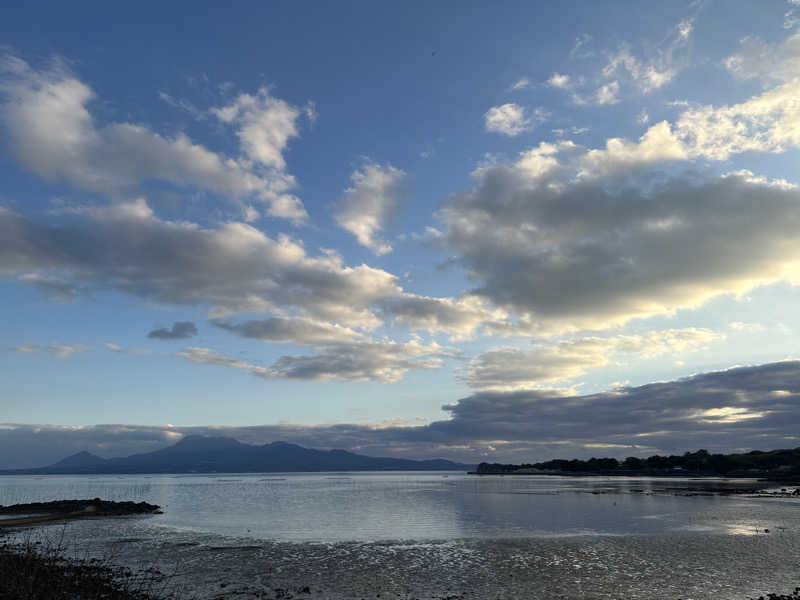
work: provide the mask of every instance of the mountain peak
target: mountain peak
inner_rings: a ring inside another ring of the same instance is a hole
[[[94,466],[107,462],[106,460],[87,451],[80,451],[63,459],[54,465],[54,467],[63,467],[68,468]]]

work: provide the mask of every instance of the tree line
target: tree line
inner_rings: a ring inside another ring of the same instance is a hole
[[[652,474],[735,475],[757,475],[763,473],[793,475],[800,475],[800,448],[782,450],[762,451],[755,450],[750,452],[738,454],[713,454],[704,449],[693,452],[686,452],[682,455],[655,455],[644,458],[631,456],[621,461],[615,458],[591,458],[587,460],[573,459],[556,459],[538,463],[511,464],[491,463],[484,462],[478,465],[476,473],[511,473],[542,472],[576,474],[600,474],[609,475]]]

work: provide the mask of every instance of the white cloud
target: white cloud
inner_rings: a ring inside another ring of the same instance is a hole
[[[11,151],[24,166],[47,180],[62,180],[80,188],[116,195],[126,195],[146,181],[156,180],[225,195],[241,203],[249,199],[268,204],[270,215],[303,221],[306,214],[301,202],[289,192],[295,185],[294,178],[284,170],[284,160],[273,154],[269,168],[257,168],[248,162],[220,155],[194,142],[182,132],[167,137],[138,124],[117,121],[99,126],[88,109],[96,94],[62,63],[55,61],[49,69],[36,71],[18,57],[0,54],[0,119],[8,133]],[[282,112],[283,121],[276,117],[278,131],[273,140],[276,149],[280,145],[281,136],[288,136],[286,119],[300,114],[280,100],[272,100],[287,108]]]
[[[40,352],[40,347],[36,345],[30,344],[25,344],[17,346],[12,348],[12,351],[25,354],[35,354]]]
[[[435,298],[406,293],[396,298],[388,300],[384,303],[389,316],[394,317],[396,323],[417,330],[423,330],[436,333],[446,333],[454,340],[469,339],[479,327],[506,323],[509,315],[504,311],[493,307],[485,299],[478,296],[466,294],[458,298]]]
[[[552,87],[563,89],[567,89],[570,85],[570,76],[565,74],[561,74],[556,72],[547,80],[547,84]]]
[[[729,323],[728,327],[733,330],[740,333],[758,333],[764,331],[765,329],[764,325],[757,323],[749,323],[736,321]]]
[[[636,56],[628,44],[623,44],[614,51],[608,53],[605,63],[595,77],[577,77],[556,73],[547,81],[553,87],[572,90],[572,100],[579,105],[591,104],[602,105],[612,105],[620,102],[623,95],[638,94],[649,94],[666,86],[688,65],[687,46],[694,28],[694,18],[683,20],[670,29],[665,39],[654,47],[648,49],[644,56]],[[570,56],[575,57],[590,38],[579,38]],[[580,56],[586,58],[594,54],[590,53]]]
[[[511,91],[516,91],[527,88],[531,87],[532,83],[528,77],[522,77],[514,83],[509,89]]]
[[[687,19],[680,22],[676,27],[678,35],[680,39],[685,40],[689,38],[694,29],[694,21],[691,19]]]
[[[381,255],[391,252],[392,247],[376,235],[393,221],[406,194],[407,176],[405,172],[390,165],[382,166],[369,161],[351,175],[352,186],[346,189],[334,210],[334,217],[339,225],[354,235],[360,244],[370,249],[376,254]]]
[[[486,131],[503,134],[508,136],[513,137],[530,130],[546,120],[546,113],[540,108],[535,109],[532,115],[526,108],[514,103],[508,103],[503,105],[492,107],[484,114],[485,125]]]
[[[265,378],[270,378],[275,376],[272,370],[265,367],[248,363],[245,361],[228,357],[220,354],[209,348],[197,347],[188,347],[181,352],[176,353],[175,356],[182,358],[197,364],[214,365],[232,368],[239,369],[257,376]]]
[[[370,307],[379,301],[402,293],[396,277],[388,272],[366,266],[346,267],[338,255],[330,253],[314,257],[308,255],[300,243],[284,235],[272,238],[244,223],[226,223],[214,229],[204,229],[193,223],[160,220],[143,199],[132,202],[91,208],[75,215],[79,220],[69,227],[52,227],[37,225],[8,211],[0,211],[0,273],[39,272],[53,273],[66,281],[79,281],[85,286],[122,291],[156,302],[207,305],[217,316],[238,312],[267,312],[278,306],[311,318],[338,322],[347,326],[373,328],[381,322]]]
[[[623,73],[627,74],[635,85],[642,93],[647,94],[660,88],[671,82],[677,74],[677,69],[668,60],[658,60],[645,63],[633,56],[627,47],[624,47],[610,56],[607,63],[602,72],[603,76],[607,78],[616,77]]]
[[[749,151],[768,152],[781,152],[800,145],[800,79],[781,85],[742,103],[719,107],[707,106],[683,111],[675,125],[675,131],[692,155],[717,160],[726,160],[731,155]]]
[[[770,82],[778,81],[788,82],[800,76],[800,31],[790,36],[778,44],[769,44],[756,37],[749,36],[741,40],[739,51],[725,59],[723,63],[727,70],[736,77],[742,79],[760,79]]]
[[[484,390],[510,390],[533,389],[580,377],[591,369],[610,365],[615,358],[625,355],[650,358],[670,353],[674,354],[695,351],[707,344],[725,337],[707,329],[688,328],[653,331],[642,334],[607,337],[588,337],[551,344],[540,345],[528,350],[511,347],[494,348],[475,357],[468,366],[463,377],[472,388]]]
[[[66,359],[77,353],[85,352],[88,348],[80,344],[71,344],[51,343],[43,346],[28,344],[20,345],[12,348],[13,351],[26,354],[37,354],[41,352],[48,352],[54,356],[61,359]]]
[[[433,343],[427,345],[415,339],[405,343],[390,341],[362,341],[319,346],[313,354],[284,356],[268,367],[253,364],[219,354],[208,348],[190,347],[175,355],[194,363],[217,365],[241,370],[265,379],[277,378],[316,381],[376,381],[387,383],[399,381],[411,369],[439,369],[444,358],[454,358],[458,356],[456,352]]]
[[[560,141],[554,144],[545,142],[541,142],[539,145],[521,153],[515,166],[531,178],[539,178],[549,174],[558,168],[560,164],[557,158],[558,154],[576,148],[575,144],[570,141]]]
[[[593,149],[586,152],[579,160],[581,167],[580,176],[608,176],[623,172],[629,172],[634,169],[653,164],[671,161],[688,159],[688,153],[684,146],[672,130],[668,122],[663,121],[650,127],[637,143],[620,138],[612,138],[607,140],[605,149]]]
[[[195,119],[199,121],[203,120],[207,118],[207,114],[185,99],[176,98],[164,91],[159,91],[158,95],[161,100],[173,107],[181,110],[187,113]]]
[[[733,173],[716,182],[671,182],[638,193],[641,198],[626,204],[608,185],[646,167],[689,158],[721,159],[743,150],[781,150],[796,144],[797,92],[790,82],[736,106],[689,108],[672,127],[665,122],[652,125],[637,143],[614,137],[602,148],[585,151],[566,139],[524,151],[513,166],[489,165],[476,170],[477,189],[451,197],[440,214],[447,229],[435,240],[457,251],[455,260],[466,266],[480,287],[458,298],[427,298],[404,292],[394,274],[364,266],[348,268],[334,252],[310,258],[299,242],[283,235],[274,240],[244,223],[232,223],[208,230],[194,224],[159,220],[143,199],[109,206],[71,209],[76,219],[88,219],[88,229],[74,224],[57,229],[33,223],[0,209],[0,271],[73,298],[99,287],[126,291],[159,302],[209,305],[216,317],[243,311],[270,313],[278,309],[294,316],[360,329],[376,328],[387,316],[411,327],[425,327],[466,338],[480,327],[502,335],[540,333],[545,322],[564,322],[582,292],[562,294],[561,307],[550,306],[543,291],[523,291],[532,272],[541,268],[544,281],[578,268],[575,257],[623,272],[645,266],[657,270],[666,267],[648,259],[647,245],[689,234],[691,220],[704,221],[709,214],[680,204],[703,188],[713,195],[696,201],[698,206],[711,204],[724,215],[748,209],[744,196],[793,193],[790,183],[765,181],[752,174]],[[669,267],[670,276],[654,282],[653,289],[667,290],[660,300],[641,290],[626,300],[615,296],[607,306],[579,309],[573,327],[588,323],[607,324],[693,306],[717,294],[749,289],[762,282],[792,279],[791,254],[772,255],[781,238],[759,242],[768,229],[765,225],[742,231],[741,239],[760,244],[737,271],[732,265],[710,274],[706,284],[697,284],[692,274],[682,275],[678,263]],[[589,216],[605,202],[609,207],[585,223],[576,210],[571,224],[545,221],[552,201],[557,203],[561,212],[574,205]],[[581,244],[611,244],[608,231],[621,232],[644,247],[607,247],[589,256]],[[752,218],[757,221],[775,217],[782,224],[791,221],[791,203],[778,200]],[[388,245],[374,237],[390,203],[380,203],[363,229],[365,242]],[[684,246],[697,248],[704,260],[713,262],[706,231]],[[141,238],[165,251],[159,258],[142,251]],[[505,272],[516,262],[519,274],[506,283]],[[609,231],[602,225],[613,212],[616,224]],[[731,193],[729,208],[714,194]],[[554,290],[570,287],[556,278]],[[749,264],[761,264],[762,272],[750,271]],[[563,252],[579,253],[564,263]],[[113,261],[98,261],[101,256],[114,256]],[[721,230],[714,243],[724,244]],[[370,180],[366,167],[362,179]],[[382,172],[398,175],[387,167]]]
[[[331,323],[316,321],[311,319],[296,317],[271,317],[266,319],[245,321],[241,323],[234,323],[222,320],[216,320],[213,325],[246,338],[258,339],[265,342],[280,343],[288,343],[302,345],[314,345],[353,341],[363,339],[364,335],[350,328]]]
[[[0,276],[18,277],[27,273],[46,273],[84,293],[99,290],[122,291],[152,302],[207,307],[212,317],[221,319],[236,313],[274,313],[278,320],[267,320],[263,336],[273,335],[285,342],[304,343],[314,336],[350,336],[354,330],[371,330],[393,317],[411,329],[431,329],[467,338],[482,321],[502,319],[502,314],[477,298],[431,298],[404,292],[399,278],[389,272],[364,265],[348,267],[337,253],[329,251],[316,256],[309,255],[300,242],[282,234],[273,239],[249,224],[233,222],[206,229],[192,222],[160,220],[142,198],[131,202],[77,210],[68,225],[52,226],[35,223],[0,207]],[[191,322],[177,322],[170,328],[157,329],[149,335],[159,339],[179,339],[197,332]],[[239,334],[246,331],[238,325],[233,326]],[[258,328],[253,324],[245,330],[253,332]],[[22,279],[37,284],[38,278]]]
[[[479,170],[475,188],[450,197],[438,214],[444,231],[441,241],[477,285],[472,292],[515,315],[514,331],[531,334],[610,327],[637,317],[647,317],[697,307],[720,294],[741,294],[758,286],[779,281],[800,283],[800,244],[796,232],[800,226],[800,195],[795,188],[755,181],[741,175],[651,181],[647,189],[614,185],[606,176],[569,178],[574,165],[587,165],[587,155],[580,155],[565,167],[554,165],[537,178],[518,165],[497,165]],[[636,167],[624,145],[592,155],[594,173],[623,173]]]
[[[585,33],[579,35],[576,39],[570,52],[569,57],[572,59],[585,59],[594,56],[594,51],[585,49],[592,42],[592,36]]]
[[[108,342],[103,345],[109,350],[113,352],[122,354],[139,355],[146,355],[152,353],[148,350],[137,349],[129,348],[125,348],[113,343]]]
[[[578,127],[574,126],[567,129],[561,128],[553,129],[552,131],[557,137],[562,138],[568,133],[571,135],[580,135],[586,133],[590,131],[590,127]]]
[[[289,140],[299,136],[297,123],[302,113],[301,109],[295,107],[280,99],[272,97],[267,88],[261,87],[255,95],[241,93],[230,105],[212,109],[212,113],[225,123],[235,125],[243,152],[251,159],[263,165],[281,170],[287,168],[283,155]]]
[[[58,358],[65,359],[70,357],[74,354],[83,352],[87,350],[87,348],[80,344],[72,344],[70,345],[66,344],[52,343],[44,348]]]
[[[601,105],[614,104],[619,103],[619,91],[620,87],[618,81],[611,81],[610,83],[603,85],[596,90],[594,97],[594,103]]]

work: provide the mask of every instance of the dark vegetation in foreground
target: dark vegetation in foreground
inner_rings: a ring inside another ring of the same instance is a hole
[[[60,543],[44,543],[28,541],[20,544],[0,543],[0,598],[7,600],[151,600],[174,598],[173,594],[167,593],[168,578],[155,568],[135,572],[128,569],[112,566],[110,562],[97,559],[78,560],[64,558],[64,546]]]
[[[756,451],[739,454],[712,454],[703,449],[678,455],[662,456],[656,455],[645,458],[629,457],[620,462],[614,458],[592,458],[588,460],[558,459],[532,464],[519,464],[480,463],[475,473],[480,474],[527,474],[633,476],[713,476],[762,478],[777,481],[800,480],[800,448],[782,450]]]

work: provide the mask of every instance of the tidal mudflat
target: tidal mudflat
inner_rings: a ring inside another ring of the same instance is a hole
[[[76,555],[96,557],[133,569],[154,568],[164,574],[164,589],[178,591],[186,598],[274,598],[307,597],[342,599],[373,598],[391,599],[490,598],[687,598],[744,599],[771,592],[788,593],[796,585],[800,556],[800,537],[796,531],[747,535],[692,532],[671,535],[538,537],[509,539],[467,539],[415,542],[406,540],[367,542],[296,543],[165,530],[156,535],[136,518],[111,521],[106,519],[69,523],[67,531]],[[61,535],[59,525],[40,528],[40,535]]]
[[[165,514],[93,519],[39,526],[34,535],[68,538],[75,556],[101,558],[129,568],[157,568],[172,589],[194,598],[474,598],[748,598],[771,592],[788,593],[797,585],[800,560],[800,503],[792,497],[761,497],[727,492],[751,490],[755,482],[740,481],[587,479],[535,477],[473,478],[457,473],[259,475],[5,478],[3,498],[31,502],[52,497],[100,496],[161,504]]]

